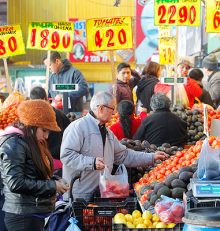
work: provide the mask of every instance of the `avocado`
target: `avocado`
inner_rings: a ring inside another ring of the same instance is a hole
[[[168,196],[168,197],[171,196],[171,190],[166,186],[164,186],[160,188],[157,193],[157,196],[160,197],[161,195]]]
[[[132,148],[136,151],[142,151],[143,149],[143,147],[141,145],[137,145]]]
[[[164,143],[163,142],[162,147],[169,148],[172,146],[168,143]]]
[[[158,191],[161,187],[165,186],[164,183],[156,183],[154,187],[154,190],[153,190],[156,195]]]
[[[144,195],[144,194],[146,191],[151,189],[152,188],[148,185],[143,185],[145,186],[142,186],[140,190],[140,194],[141,196]]]
[[[150,147],[152,149],[155,151],[157,150],[157,146],[155,144],[151,144]]]
[[[194,125],[198,127],[201,126],[202,126],[204,125],[200,122],[195,122]]]
[[[186,189],[178,187],[176,189],[175,187],[172,191],[172,196],[174,199],[177,198],[182,199],[183,197],[183,193],[186,192]]]
[[[203,132],[204,129],[203,126],[198,126],[197,128],[198,132]],[[203,136],[203,133],[202,134]]]
[[[185,182],[180,179],[174,179],[171,183],[172,188],[178,188],[178,187],[182,188],[186,188],[186,184],[184,183]]]
[[[165,178],[165,185],[169,187],[171,187],[171,183],[174,179],[178,179],[178,174],[177,173],[173,173],[169,175]]]
[[[151,205],[155,205],[156,202],[158,198],[159,197],[155,194],[153,194],[150,199],[150,203]]]
[[[179,175],[179,179],[185,182],[186,183],[187,183],[191,180],[189,179],[193,177],[193,172],[183,171],[185,172],[181,172]]]
[[[192,168],[193,167],[188,166],[180,168],[179,173],[178,171],[179,174],[185,171],[189,172],[193,172]]]
[[[151,205],[149,201],[147,200],[146,200],[143,205],[144,209],[147,210]]]
[[[145,148],[150,148],[150,144],[147,140],[143,140],[145,141],[142,141],[142,147]]]
[[[170,148],[165,148],[164,152],[170,155],[172,154],[172,149]]]
[[[178,147],[179,146],[173,146],[171,147],[172,151],[177,151]]]

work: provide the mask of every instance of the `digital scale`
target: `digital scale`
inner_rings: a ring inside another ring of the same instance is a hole
[[[211,181],[207,180],[191,179],[190,182],[194,198],[195,197],[205,197],[220,198],[220,182],[219,180]]]
[[[161,77],[160,80],[161,83],[164,84],[172,85],[179,84],[186,84],[188,80],[188,78],[186,77]]]

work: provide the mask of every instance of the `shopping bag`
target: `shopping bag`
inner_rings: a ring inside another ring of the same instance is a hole
[[[176,104],[179,105],[183,105],[185,107],[189,107],[189,100],[185,89],[183,84],[176,84],[175,90],[176,100]]]
[[[125,166],[123,165],[125,164],[120,164],[114,176],[113,174],[112,176],[107,166],[105,166],[103,173],[100,173],[100,179],[99,183],[100,193],[102,198],[123,198],[129,196],[129,191],[128,174]]]
[[[216,180],[220,179],[220,149],[213,149],[209,144],[208,138],[206,138],[203,143],[199,159],[198,164],[198,172],[197,174],[199,179],[204,180]]]

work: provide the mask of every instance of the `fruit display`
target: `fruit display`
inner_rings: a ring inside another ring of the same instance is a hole
[[[171,198],[164,196],[162,196],[162,199],[158,202],[156,203],[155,208],[155,213],[158,214],[159,217],[162,222],[167,223],[178,223],[182,222],[182,218],[184,215],[184,207],[183,203],[178,200],[175,200]]]
[[[0,112],[0,129],[4,129],[5,128],[10,124],[17,120],[18,120],[17,111],[18,104],[13,104],[4,109]]]
[[[149,211],[146,211],[142,213],[140,211],[136,210],[131,213],[133,214],[128,214],[118,213],[115,215],[113,220],[114,224],[123,224],[128,228],[152,228],[172,228],[176,226],[176,224],[171,222],[166,224],[167,223],[162,222],[157,214],[153,214]]]
[[[16,91],[15,91],[11,93],[6,99],[3,104],[3,108],[6,108],[12,105],[21,103],[21,102],[25,100],[25,98],[20,92]]]

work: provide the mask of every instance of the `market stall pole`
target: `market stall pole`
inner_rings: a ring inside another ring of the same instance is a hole
[[[7,90],[9,94],[12,92],[11,80],[9,74],[7,62],[6,58],[3,58],[4,65],[6,78],[7,86]]]

